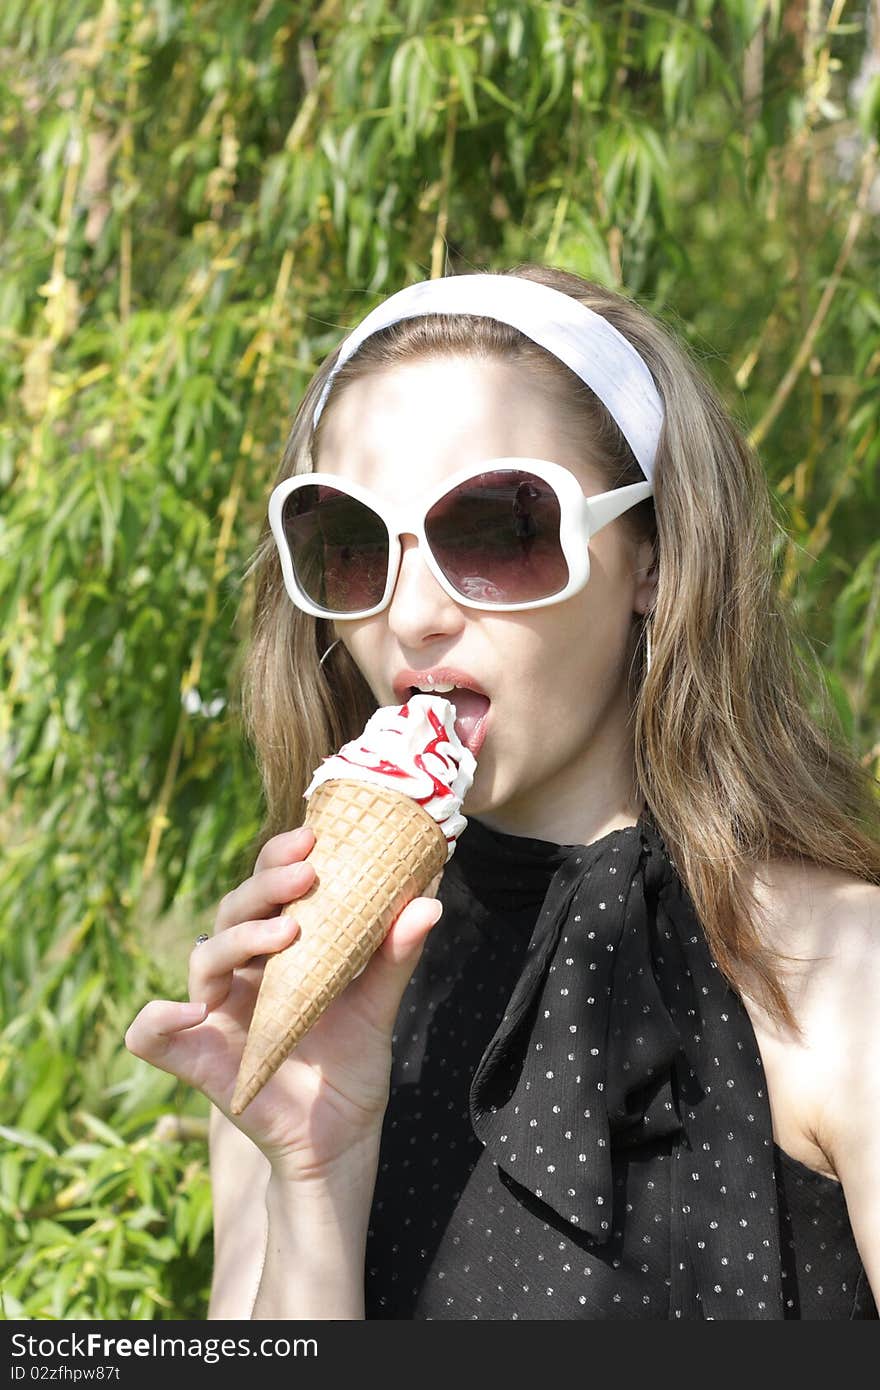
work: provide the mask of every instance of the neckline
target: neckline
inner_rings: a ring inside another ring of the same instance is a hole
[[[467,817],[468,828],[462,836],[460,845],[465,844],[468,838],[471,842],[470,849],[475,849],[479,841],[480,852],[506,859],[512,856],[531,862],[563,863],[574,854],[591,854],[602,847],[617,835],[645,829],[658,830],[649,809],[644,806],[636,822],[629,825],[616,827],[591,842],[559,842],[542,838],[519,835],[491,827],[477,816]]]
[[[616,841],[641,834],[643,838],[649,834],[654,822],[644,809],[636,823],[613,829],[589,844],[561,843],[530,836],[520,836],[493,828],[475,816],[470,817],[451,861],[452,877],[460,879],[470,893],[487,907],[502,910],[506,913],[534,911],[545,898],[555,875],[567,867],[576,867],[579,876]]]

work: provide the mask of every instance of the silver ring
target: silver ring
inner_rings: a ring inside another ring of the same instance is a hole
[[[210,939],[209,935],[204,933],[199,935],[195,939],[195,946],[198,946],[206,942]]]

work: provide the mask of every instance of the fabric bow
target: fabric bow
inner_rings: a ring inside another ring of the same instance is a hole
[[[613,1192],[612,1152],[675,1135],[672,1221],[673,1303],[681,1305],[680,1316],[782,1318],[782,1297],[770,1112],[757,1044],[745,1009],[715,965],[693,907],[652,821],[644,819],[589,846],[572,846],[554,875],[537,921],[524,968],[503,1018],[478,1064],[469,1093],[472,1129],[500,1169],[565,1220],[601,1244],[609,1239]]]

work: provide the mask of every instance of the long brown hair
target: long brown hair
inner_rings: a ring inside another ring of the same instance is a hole
[[[763,938],[759,905],[750,886],[750,871],[772,859],[805,860],[880,884],[880,808],[875,781],[847,745],[821,679],[807,657],[810,646],[779,591],[772,552],[778,525],[762,466],[688,349],[642,307],[608,288],[556,269],[523,265],[508,272],[568,293],[604,316],[637,348],[651,370],[666,410],[657,456],[654,495],[622,518],[635,536],[652,539],[658,578],[655,606],[640,628],[650,627],[651,661],[647,670],[644,639],[636,642],[630,675],[638,786],[697,910],[716,961],[735,988],[757,997],[773,1016],[795,1026],[781,978],[782,957]],[[247,572],[255,577],[252,629],[241,672],[242,712],[264,787],[267,811],[255,850],[274,834],[303,822],[303,791],[317,762],[358,733],[376,704],[371,691],[341,643],[322,668],[318,661],[333,641],[331,625],[300,612],[286,595],[274,541],[266,524]],[[565,400],[589,461],[612,488],[643,480],[642,470],[603,403],[554,358],[511,327],[471,315],[410,319],[368,339],[334,381],[330,403],[352,378],[422,356],[469,355],[523,364]],[[318,449],[311,415],[336,354],[332,354],[310,384],[295,418],[275,481],[312,470]]]

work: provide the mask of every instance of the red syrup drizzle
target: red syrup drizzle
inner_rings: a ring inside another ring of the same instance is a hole
[[[432,785],[432,791],[425,796],[411,798],[424,808],[426,802],[435,797],[443,797],[449,795],[451,790],[451,780],[445,783],[427,768],[424,760],[426,756],[432,754],[448,768],[452,768],[454,774],[455,769],[449,758],[438,750],[438,744],[448,741],[445,729],[435,712],[430,710],[426,712],[435,736],[427,745],[423,753],[415,754],[414,763],[418,770],[426,774]],[[405,779],[410,775],[397,765],[382,758],[377,765],[373,765],[371,769],[391,778]],[[407,702],[396,711],[399,718],[408,718],[410,714],[409,704]],[[341,752],[337,755],[341,760],[355,766],[363,766],[354,763]],[[451,843],[455,837],[444,833],[447,844]],[[371,751],[363,746],[359,751],[366,752]],[[443,823],[437,822],[441,829]]]
[[[449,741],[444,727],[434,711],[428,711],[428,718],[436,736],[427,746],[424,754],[417,754],[414,760],[417,766],[428,775],[434,786],[434,795],[440,796],[450,794],[451,780],[445,784],[432,774],[424,764],[424,757],[432,753],[437,758],[448,768],[452,766],[449,758],[438,750],[438,744]],[[448,844],[455,838],[444,833],[444,837]],[[430,798],[426,797],[419,800],[422,804]],[[442,831],[442,823],[438,823]]]

